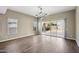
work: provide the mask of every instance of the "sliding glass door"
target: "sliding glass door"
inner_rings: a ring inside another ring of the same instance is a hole
[[[59,37],[63,37],[64,39],[65,35],[65,21],[63,20],[57,20],[57,28],[58,26],[57,33],[58,38]]]
[[[47,35],[53,36],[60,37],[64,38],[65,34],[65,21],[63,20],[53,20],[55,21],[50,21],[42,22],[42,34]]]

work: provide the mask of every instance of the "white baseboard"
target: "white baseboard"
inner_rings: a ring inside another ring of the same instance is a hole
[[[74,38],[64,37],[67,39],[73,40],[77,40]]]
[[[0,42],[5,42],[6,41],[13,40],[24,37],[33,36],[35,34],[30,34],[32,35],[28,35],[16,37],[4,40],[1,40]]]

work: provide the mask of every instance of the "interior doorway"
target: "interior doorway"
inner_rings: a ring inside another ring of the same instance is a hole
[[[65,20],[55,20],[53,21],[48,21],[42,22],[42,34],[47,35],[58,37],[64,38],[65,36]]]

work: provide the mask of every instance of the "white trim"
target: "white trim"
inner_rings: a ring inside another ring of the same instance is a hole
[[[19,38],[26,37],[34,35],[35,34],[30,34],[32,35],[28,35],[16,37],[4,40],[1,40],[0,42],[6,42],[4,41],[14,40]]]
[[[64,37],[67,39],[73,40],[77,40],[74,38]]]

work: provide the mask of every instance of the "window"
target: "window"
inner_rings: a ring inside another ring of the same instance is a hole
[[[13,35],[17,34],[17,19],[10,19],[9,17],[8,22],[8,33],[9,35]]]

